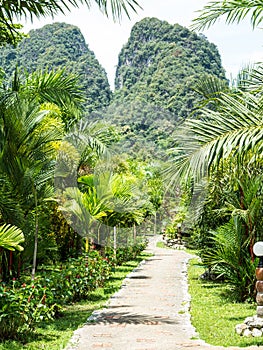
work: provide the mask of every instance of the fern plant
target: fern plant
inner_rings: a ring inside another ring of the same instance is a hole
[[[230,285],[233,295],[237,301],[243,301],[253,296],[253,292],[255,284],[255,273],[256,263],[250,259],[248,247],[249,241],[244,239],[245,234],[244,226],[241,220],[236,216],[231,219],[228,223],[211,232],[211,238],[214,243],[214,248],[207,251],[203,258],[204,262],[218,278],[222,278]]]

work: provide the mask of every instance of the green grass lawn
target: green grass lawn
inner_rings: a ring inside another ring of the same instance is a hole
[[[202,339],[209,344],[213,345],[245,347],[251,345],[263,345],[263,337],[259,338],[248,338],[239,336],[235,332],[235,326],[243,322],[246,317],[256,315],[256,304],[240,303],[234,303],[230,296],[230,290],[227,284],[200,280],[199,277],[204,271],[203,267],[199,264],[197,259],[192,259],[190,262],[188,271],[189,287],[189,292],[191,296],[191,317],[192,323],[201,338]]]
[[[38,350],[42,349],[51,350],[60,350],[65,347],[72,335],[74,330],[84,324],[93,311],[103,307],[111,295],[117,291],[120,287],[124,278],[143,260],[149,257],[151,255],[143,253],[134,261],[130,261],[120,266],[118,266],[110,279],[104,288],[101,288],[90,294],[89,300],[76,304],[68,306],[63,312],[62,317],[59,318],[51,322],[46,322],[41,324],[30,337],[28,337],[25,344],[17,341],[8,341],[0,343],[0,350],[19,350],[17,349]]]

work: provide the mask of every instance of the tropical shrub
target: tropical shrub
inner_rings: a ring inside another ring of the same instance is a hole
[[[118,265],[124,264],[123,263],[136,258],[136,256],[140,254],[146,247],[146,242],[142,242],[130,246],[120,247],[119,246],[116,250],[116,255],[115,257],[114,250],[115,249],[108,247],[106,249],[106,256],[109,260],[110,261],[114,262]]]
[[[209,250],[204,254],[203,259],[204,264],[209,268],[213,275],[223,279],[230,285],[233,295],[237,301],[242,301],[252,298],[255,284],[255,273],[256,263],[251,259],[248,247],[249,245],[249,240],[244,239],[245,235],[245,229],[243,223],[236,217],[231,219],[228,223],[220,227],[215,231],[210,232],[210,237],[214,244],[213,248]]]
[[[72,302],[79,301],[88,297],[89,293],[99,287],[103,287],[104,283],[109,279],[112,270],[112,266],[107,259],[102,257],[97,251],[92,251],[88,255],[70,259],[58,268],[53,268],[42,270],[32,282],[29,276],[23,276],[24,282],[14,279],[11,284],[0,283],[0,339],[13,339],[18,338],[22,335],[33,330],[37,322],[58,316],[58,312],[63,305]]]
[[[88,297],[89,293],[99,287],[103,287],[104,283],[108,280],[111,274],[112,268],[107,259],[103,258],[97,251],[91,251],[88,255],[75,258],[71,258],[64,264],[58,268],[49,270],[47,269],[41,273],[41,283],[46,284],[53,295],[55,302],[61,305],[71,302],[79,301]]]
[[[14,280],[8,285],[1,283],[0,286],[0,340],[7,339],[12,339],[19,338],[26,333],[34,329],[36,323],[46,319],[51,319],[54,317],[57,307],[53,299],[53,295],[49,289],[45,286],[44,287],[39,283],[25,283],[21,284],[21,281]]]

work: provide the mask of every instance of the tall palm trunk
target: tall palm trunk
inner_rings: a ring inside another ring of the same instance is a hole
[[[137,235],[136,225],[134,222],[133,231],[133,237],[134,245],[136,243]]]
[[[39,222],[37,205],[38,205],[36,189],[33,187],[34,196],[35,204],[35,225],[34,244],[33,260],[32,267],[32,272],[31,277],[33,281],[35,277],[35,276],[37,260],[38,240],[39,226]]]
[[[117,228],[115,225],[113,228],[113,243],[114,257],[116,260],[117,254]]]

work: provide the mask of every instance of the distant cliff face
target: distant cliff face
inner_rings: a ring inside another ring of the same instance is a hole
[[[80,31],[77,27],[63,23],[54,23],[29,32],[29,37],[24,39],[17,47],[7,46],[1,49],[0,56],[0,65],[9,77],[17,66],[30,72],[37,69],[54,68],[64,68],[69,72],[77,73],[80,77],[80,81],[86,92],[86,105],[88,112],[109,104],[112,95],[105,70],[101,66],[93,53],[85,42],[84,38]]]
[[[191,88],[204,72],[225,79],[225,73],[221,63],[221,58],[215,45],[207,41],[205,37],[197,34],[177,24],[173,25],[155,18],[146,18],[134,25],[132,29],[130,37],[127,43],[122,49],[119,58],[116,75],[115,84],[117,91],[128,99],[132,99],[135,95],[148,102],[153,103],[171,111],[176,119],[183,119],[188,116],[192,109],[197,97]]]
[[[188,117],[195,118],[194,108],[199,105],[202,98],[194,89],[195,85],[207,74],[221,79],[227,84],[219,53],[215,45],[207,41],[205,37],[197,34],[177,24],[173,25],[155,18],[146,18],[134,25],[127,43],[122,49],[119,55],[119,60],[116,72],[114,97],[111,106],[111,120],[122,127],[126,141],[130,140],[129,145],[136,154],[145,153],[146,148],[151,148],[151,153],[156,155],[156,147],[164,151],[173,146],[175,142],[174,133],[178,124]]]

